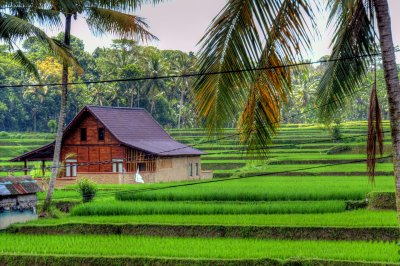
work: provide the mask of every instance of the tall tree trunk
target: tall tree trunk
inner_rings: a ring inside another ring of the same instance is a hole
[[[60,111],[57,130],[56,141],[55,143],[53,159],[51,173],[51,177],[45,201],[43,207],[43,212],[47,212],[50,208],[52,198],[54,190],[55,184],[56,179],[59,171],[60,163],[60,157],[62,142],[63,130],[66,113],[66,109],[68,86],[68,66],[66,62],[63,62],[62,75],[61,100],[60,107]],[[70,44],[70,38],[71,24],[72,14],[65,14],[66,18],[64,38],[64,45],[69,46]]]
[[[133,108],[134,102],[134,88],[132,85],[132,89],[130,103],[130,107]]]
[[[138,85],[137,90],[137,106],[139,109],[140,105],[140,88]]]
[[[400,222],[400,87],[393,43],[391,28],[391,21],[389,13],[389,9],[387,0],[375,0],[375,10],[376,10],[382,56],[385,79],[388,97],[390,118],[393,153],[394,172],[396,196],[396,202],[399,224]]]
[[[179,105],[178,120],[178,129],[182,128],[181,127],[181,122],[182,110],[184,95],[184,89],[181,89],[181,95]]]

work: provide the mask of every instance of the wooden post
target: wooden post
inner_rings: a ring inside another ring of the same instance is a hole
[[[45,175],[45,160],[42,160],[42,166],[41,164],[42,172],[42,177],[46,176]]]
[[[27,175],[27,159],[25,159],[24,162],[24,175]]]

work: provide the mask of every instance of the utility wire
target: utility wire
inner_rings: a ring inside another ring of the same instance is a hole
[[[290,64],[263,67],[255,68],[249,68],[233,70],[221,71],[210,72],[202,73],[191,73],[180,75],[153,76],[137,78],[112,79],[106,80],[99,80],[85,81],[62,83],[30,84],[0,85],[0,89],[5,88],[12,88],[35,87],[54,86],[75,85],[79,85],[100,84],[104,83],[127,82],[131,82],[151,80],[156,80],[176,78],[201,77],[200,76],[214,75],[227,74],[249,72],[264,70],[271,70],[283,68],[287,68],[301,66],[311,65],[316,64],[333,62],[363,58],[367,57],[371,57],[380,56],[382,53],[374,53],[372,54],[366,54],[348,57],[343,57],[334,59],[320,60],[308,62],[302,62]],[[399,52],[400,48],[394,51]]]
[[[231,149],[228,151],[213,153],[211,155],[220,155],[233,153],[234,155],[238,151],[255,151],[264,150],[267,148],[275,149],[279,148],[296,147],[302,145],[314,144],[321,143],[325,143],[331,141],[340,141],[344,140],[357,138],[362,137],[367,137],[371,134],[367,133],[368,134],[359,134],[340,138],[340,139],[333,138],[327,139],[316,140],[308,142],[304,142],[296,143],[282,145],[272,146],[258,147],[251,149]],[[42,167],[37,169],[38,170],[44,169],[49,170],[55,168],[65,168],[71,166],[90,166],[97,165],[112,164],[116,162],[111,161],[107,160],[105,161],[88,162],[78,163],[71,163],[67,166],[63,165],[55,167],[51,166],[47,166],[43,168]],[[30,167],[24,168],[12,167],[8,168],[9,171],[4,167],[0,167],[0,169],[3,172],[11,172],[29,170],[36,170],[36,168],[28,168]],[[153,159],[143,159],[139,160],[122,160],[126,163],[143,163],[153,161]],[[391,133],[391,129],[386,131],[383,131],[383,133]]]
[[[336,102],[341,101],[340,99],[336,99],[329,102],[330,103],[323,104],[313,108],[310,108],[302,112],[288,117],[289,118],[291,118],[305,114],[330,105]],[[192,145],[187,145],[190,147],[196,147],[196,146],[212,142],[214,142],[214,140],[208,140]],[[228,138],[233,136],[237,136],[244,133],[240,131],[233,134],[217,139],[218,140],[220,140]],[[179,147],[181,148],[177,148],[160,152],[160,154],[185,149],[188,147]],[[354,94],[361,91],[370,86],[370,84],[367,84],[356,90],[352,93]],[[280,121],[276,121],[278,122],[272,123],[272,125],[280,124]],[[353,95],[349,95],[344,98],[350,97],[354,96]],[[381,81],[384,79],[380,79]]]
[[[148,188],[138,189],[122,190],[118,190],[110,191],[102,193],[94,194],[90,194],[93,195],[102,196],[113,195],[117,193],[141,193],[151,191],[156,191],[168,189],[173,188],[186,187],[204,184],[217,183],[228,181],[258,177],[271,176],[278,174],[290,173],[308,170],[325,168],[340,165],[344,165],[365,162],[368,160],[366,159],[362,159],[360,160],[355,160],[347,162],[333,163],[320,166],[316,166],[306,167],[296,169],[264,173],[262,172],[250,175],[251,176],[243,176],[233,177],[227,178],[213,179],[206,181],[192,182],[183,184],[179,184],[162,187]],[[77,197],[68,197],[64,196],[66,197],[54,198],[54,200],[69,199],[74,199]],[[392,155],[380,158],[380,160],[391,158],[393,157]]]
[[[115,192],[122,193],[137,193],[149,191],[162,190],[170,188],[182,187],[195,185],[202,184],[227,181],[233,180],[264,176],[272,176],[276,174],[289,173],[305,170],[317,169],[339,165],[343,165],[357,163],[366,162],[368,159],[361,159],[359,160],[354,160],[346,162],[333,163],[320,166],[316,166],[306,167],[295,169],[283,171],[271,172],[266,172],[268,173],[263,172],[255,174],[248,176],[242,176],[234,177],[219,179],[214,179],[206,181],[193,182],[189,183],[173,185],[169,186],[154,188],[137,189],[121,190],[115,190],[96,194],[98,196],[111,195],[117,193]],[[53,198],[56,200],[73,198],[77,197],[61,197],[59,198]],[[391,156],[382,157],[377,160],[382,160],[394,157],[390,155]],[[264,163],[253,167],[253,168],[265,165],[268,165],[268,163]],[[301,144],[307,144],[306,142]],[[362,136],[366,136],[365,134]]]

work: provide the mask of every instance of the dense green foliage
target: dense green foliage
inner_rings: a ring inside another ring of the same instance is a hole
[[[192,97],[192,79],[172,78],[168,79],[131,82],[122,82],[88,85],[78,85],[72,86],[69,92],[69,100],[67,108],[67,122],[71,120],[82,107],[87,104],[133,107],[144,107],[164,126],[173,127],[188,127],[199,126],[194,113]],[[180,51],[160,50],[154,47],[139,46],[134,41],[126,40],[115,40],[112,46],[108,48],[98,48],[91,53],[85,51],[83,42],[73,36],[71,47],[74,55],[85,71],[83,76],[70,75],[70,81],[82,81],[133,78],[152,76],[179,75],[197,71],[196,66],[197,60],[193,53],[184,53]],[[29,87],[25,89],[6,88],[0,91],[0,130],[7,131],[35,131],[54,132],[60,101],[60,88],[55,86],[39,88]],[[322,74],[321,67],[311,67],[306,70],[306,74],[295,74],[293,78],[293,88],[283,114],[283,122],[288,123],[318,122],[315,94],[315,88]],[[61,64],[54,58],[49,55],[47,51],[39,42],[29,38],[23,45],[24,51],[28,58],[37,65],[43,83],[59,83],[61,79]],[[12,54],[4,46],[0,46],[0,77],[3,85],[38,82],[20,66],[12,60]],[[353,99],[349,99],[349,108],[342,111],[338,121],[362,120],[367,118],[369,91],[363,88],[358,90]],[[379,80],[378,89],[381,98],[385,97],[383,81]],[[386,100],[381,101],[384,119],[388,117]],[[225,126],[235,126],[236,119]],[[62,39],[61,33],[57,38]],[[382,76],[381,70],[378,75]]]

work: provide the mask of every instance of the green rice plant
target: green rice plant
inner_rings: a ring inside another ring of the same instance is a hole
[[[324,227],[344,227],[348,228],[361,227],[398,227],[397,215],[397,211],[374,211],[362,209],[364,210],[359,210],[334,213],[302,214],[237,214],[199,215],[168,215],[164,214],[152,215],[140,215],[98,216],[68,216],[57,219],[40,219],[16,226],[35,225],[39,226],[46,225],[59,225],[75,223],[84,224],[152,224],[175,225],[211,225],[254,226],[279,226]]]
[[[70,190],[56,189],[54,190],[53,199],[56,200],[69,200],[67,199],[76,200],[81,199],[80,193],[76,190]],[[38,192],[37,195],[39,200],[44,200],[46,196],[46,192]]]
[[[393,190],[393,178],[390,176],[376,177],[376,182],[375,187],[368,183],[366,177],[360,176],[338,176],[334,177],[328,176],[266,176],[227,180],[216,180],[210,183],[206,182],[191,186],[191,182],[184,182],[152,184],[146,184],[139,187],[137,186],[130,189],[126,189],[116,193],[117,200],[178,201],[297,201],[302,200],[306,201],[329,200],[361,200],[366,198],[367,193],[373,190]],[[175,187],[167,189],[170,185]]]
[[[346,206],[345,202],[341,201],[325,201],[303,202],[297,202],[293,201],[289,202],[243,202],[238,203],[226,202],[164,202],[161,201],[157,202],[131,202],[106,201],[102,202],[96,202],[78,205],[71,210],[71,215],[75,216],[110,215],[138,215],[161,214],[179,214],[183,215],[196,214],[261,214],[294,213],[322,213],[341,212],[345,210]]]
[[[398,247],[396,243],[384,242],[342,241],[318,241],[296,240],[271,240],[249,239],[211,238],[187,238],[165,237],[128,236],[120,235],[24,235],[0,234],[0,254],[14,254],[61,255],[80,256],[139,257],[189,258],[237,259],[266,258],[287,259],[291,258],[302,259],[326,259],[350,261],[393,262],[398,262]]]

